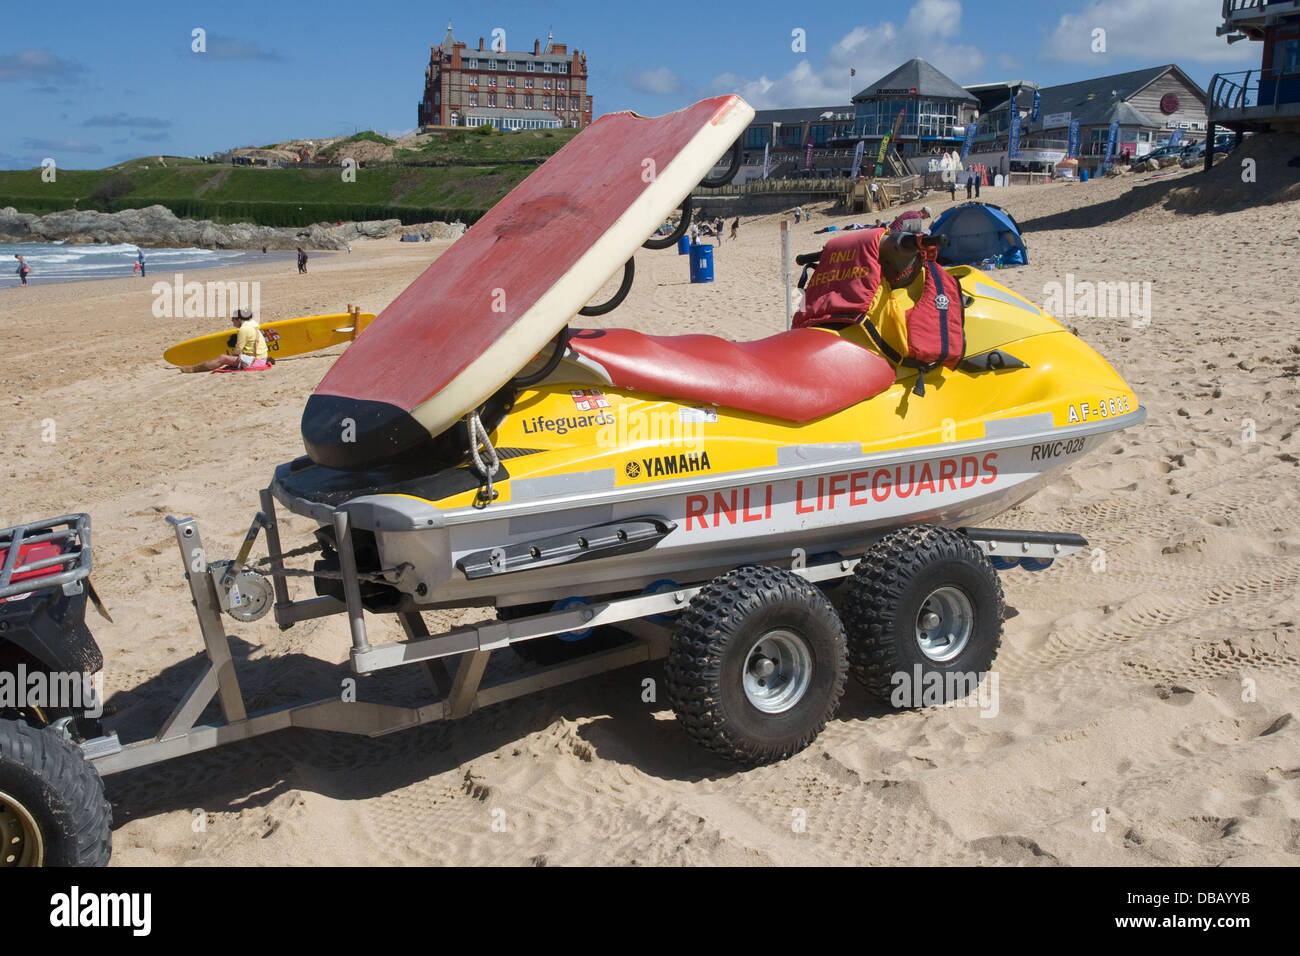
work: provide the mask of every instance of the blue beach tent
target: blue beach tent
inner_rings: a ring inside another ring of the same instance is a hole
[[[997,205],[978,202],[967,202],[947,210],[936,219],[930,229],[930,234],[948,236],[949,244],[939,250],[938,261],[943,265],[967,264],[977,266],[989,260],[1002,266],[1027,264],[1027,251],[1018,225],[1011,216]]]

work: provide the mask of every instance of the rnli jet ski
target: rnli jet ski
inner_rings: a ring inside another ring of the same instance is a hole
[[[910,705],[934,681],[941,701],[973,690],[996,654],[1004,615],[997,569],[1040,568],[1087,545],[1079,535],[981,527],[1146,414],[1133,391],[1095,351],[1027,300],[971,266],[940,268],[929,240],[870,230],[839,234],[806,264],[805,303],[788,332],[746,343],[709,335],[652,336],[628,329],[582,329],[579,315],[602,314],[627,294],[637,247],[667,248],[689,226],[691,189],[729,180],[752,109],[738,97],[723,95],[656,119],[626,113],[603,116],[536,171],[445,252],[348,347],[306,403],[301,425],[307,455],[279,467],[263,501],[271,537],[275,608],[281,624],[347,609],[358,672],[461,653],[449,714],[506,697],[478,687],[487,653],[511,645],[532,661],[593,674],[606,654],[624,661],[666,655],[669,698],[687,732],[715,752],[747,764],[784,757],[807,745],[835,712],[849,670],[874,692]],[[314,602],[290,602],[272,500],[317,522]],[[497,608],[499,621],[435,637],[423,629],[420,610],[470,606]],[[408,640],[395,645],[370,645],[363,613],[401,614]],[[587,303],[621,267],[624,285],[605,307]],[[675,234],[646,240],[679,207]],[[220,568],[223,588],[241,574],[242,560]]]

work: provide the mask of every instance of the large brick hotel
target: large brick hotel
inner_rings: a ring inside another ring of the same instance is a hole
[[[592,122],[593,100],[587,93],[587,64],[585,54],[548,39],[544,45],[535,39],[531,53],[492,50],[480,37],[476,51],[454,38],[450,22],[441,45],[432,46],[429,64],[425,72],[425,91],[418,107],[418,126],[477,126],[489,124],[498,129],[541,129],[567,127],[583,128]]]

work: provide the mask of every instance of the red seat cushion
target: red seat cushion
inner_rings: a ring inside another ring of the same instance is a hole
[[[807,328],[793,330],[752,342],[734,342],[710,335],[650,336],[626,329],[574,330],[569,347],[605,369],[613,385],[677,400],[712,404],[800,423],[831,414],[883,391],[895,382],[895,370],[883,357],[827,331]]]

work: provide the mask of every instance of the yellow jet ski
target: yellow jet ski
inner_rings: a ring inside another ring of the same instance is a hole
[[[353,665],[361,673],[402,662],[511,647],[544,666],[615,653],[636,635],[651,642],[645,656],[666,656],[670,700],[687,732],[713,751],[747,764],[785,757],[807,745],[834,714],[849,670],[876,693],[906,704],[921,702],[916,684],[939,682],[945,700],[977,688],[1001,640],[1003,605],[997,571],[1019,566],[1038,571],[1087,545],[1078,534],[981,528],[1145,414],[1134,392],[1097,353],[1030,302],[974,267],[940,268],[925,237],[842,233],[804,262],[813,269],[806,308],[789,331],[755,342],[570,327],[606,277],[626,262],[622,298],[632,278],[632,253],[680,205],[677,234],[648,242],[666,248],[687,228],[691,188],[734,175],[738,139],[753,111],[735,96],[715,98],[657,120],[615,113],[584,131],[458,240],[341,355],[303,410],[306,456],[280,467],[265,498],[319,522],[315,601],[292,603],[278,576],[275,608],[281,624],[347,609],[353,626]],[[418,620],[424,608],[496,606],[501,623],[432,638]],[[408,641],[374,648],[365,636],[364,612],[402,614]],[[283,570],[278,535],[272,541],[272,575]],[[574,235],[598,236],[589,248],[574,248]],[[477,685],[482,665],[456,677]],[[824,590],[839,584],[835,610]]]

